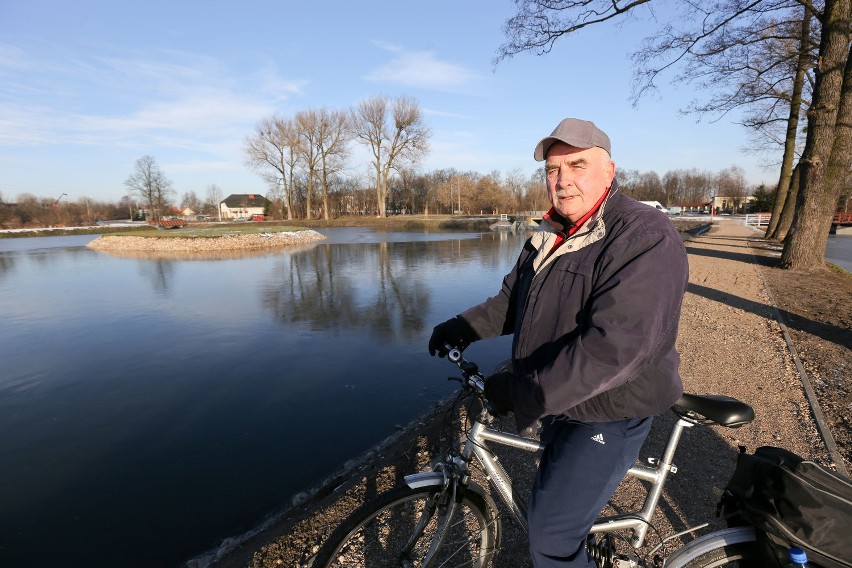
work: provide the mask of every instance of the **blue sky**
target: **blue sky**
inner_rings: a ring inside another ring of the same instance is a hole
[[[768,157],[747,151],[748,133],[728,116],[716,123],[678,114],[696,94],[690,86],[661,83],[659,94],[630,105],[631,54],[658,25],[646,17],[627,25],[588,28],[575,37],[561,40],[548,56],[519,55],[494,67],[491,62],[503,40],[502,27],[515,8],[510,0],[438,0],[414,3],[402,0],[299,2],[288,1],[190,2],[151,0],[144,3],[33,0],[0,3],[0,193],[9,201],[26,192],[37,196],[118,201],[126,192],[124,183],[139,156],[153,155],[179,195],[191,190],[202,197],[213,182],[226,193],[266,193],[262,179],[245,165],[242,145],[259,120],[274,113],[289,115],[307,108],[346,109],[373,95],[411,96],[420,103],[432,132],[431,152],[420,169],[454,168],[485,173],[518,169],[531,174],[538,165],[532,158],[534,145],[567,115],[593,120],[611,136],[616,167],[663,173],[670,169],[696,167],[715,172],[734,164],[745,169],[749,183],[776,183],[777,170],[762,168]],[[367,173],[366,157],[352,163],[352,175]]]

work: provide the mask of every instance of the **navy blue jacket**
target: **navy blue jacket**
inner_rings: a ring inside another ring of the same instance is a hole
[[[557,236],[554,228],[545,220],[539,230],[525,244],[514,268],[504,279],[501,292],[460,315],[482,339],[513,333],[513,374],[511,390],[518,429],[528,431],[541,416],[560,415],[586,422],[602,422],[657,415],[673,405],[683,392],[678,369],[679,357],[675,349],[682,300],[688,280],[687,256],[679,233],[665,214],[620,193],[615,183],[600,210],[549,256],[539,251],[550,251]]]

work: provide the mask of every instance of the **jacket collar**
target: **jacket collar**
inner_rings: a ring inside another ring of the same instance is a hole
[[[617,182],[614,177],[611,185],[599,207],[589,216],[574,230],[569,232],[569,230],[573,228],[571,223],[559,214],[553,207],[543,216],[543,220],[540,226],[540,230],[545,230],[552,233],[563,234],[564,236],[582,233],[593,230],[599,222],[602,224],[602,220],[606,207],[612,196],[620,191]]]
[[[580,227],[551,253],[554,245],[558,239],[565,235],[564,226],[559,222],[560,216],[556,220],[550,215],[544,216],[538,230],[530,239],[531,245],[538,251],[533,262],[535,273],[558,257],[581,249],[604,238],[606,234],[606,228],[603,217],[606,207],[613,195],[619,191],[616,181],[614,179],[608,193],[599,207]]]

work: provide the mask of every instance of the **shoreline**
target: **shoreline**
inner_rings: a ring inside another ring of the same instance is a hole
[[[245,251],[272,249],[324,240],[326,237],[313,230],[308,230],[236,234],[227,234],[212,236],[177,235],[166,237],[122,235],[103,235],[89,242],[85,246],[92,249],[107,252],[155,252],[159,253]]]

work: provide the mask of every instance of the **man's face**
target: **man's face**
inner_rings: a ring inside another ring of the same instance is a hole
[[[614,176],[615,166],[606,151],[600,148],[577,148],[558,141],[552,145],[548,151],[545,164],[548,191],[551,203],[556,211],[573,223],[583,217],[597,202],[611,185]]]

